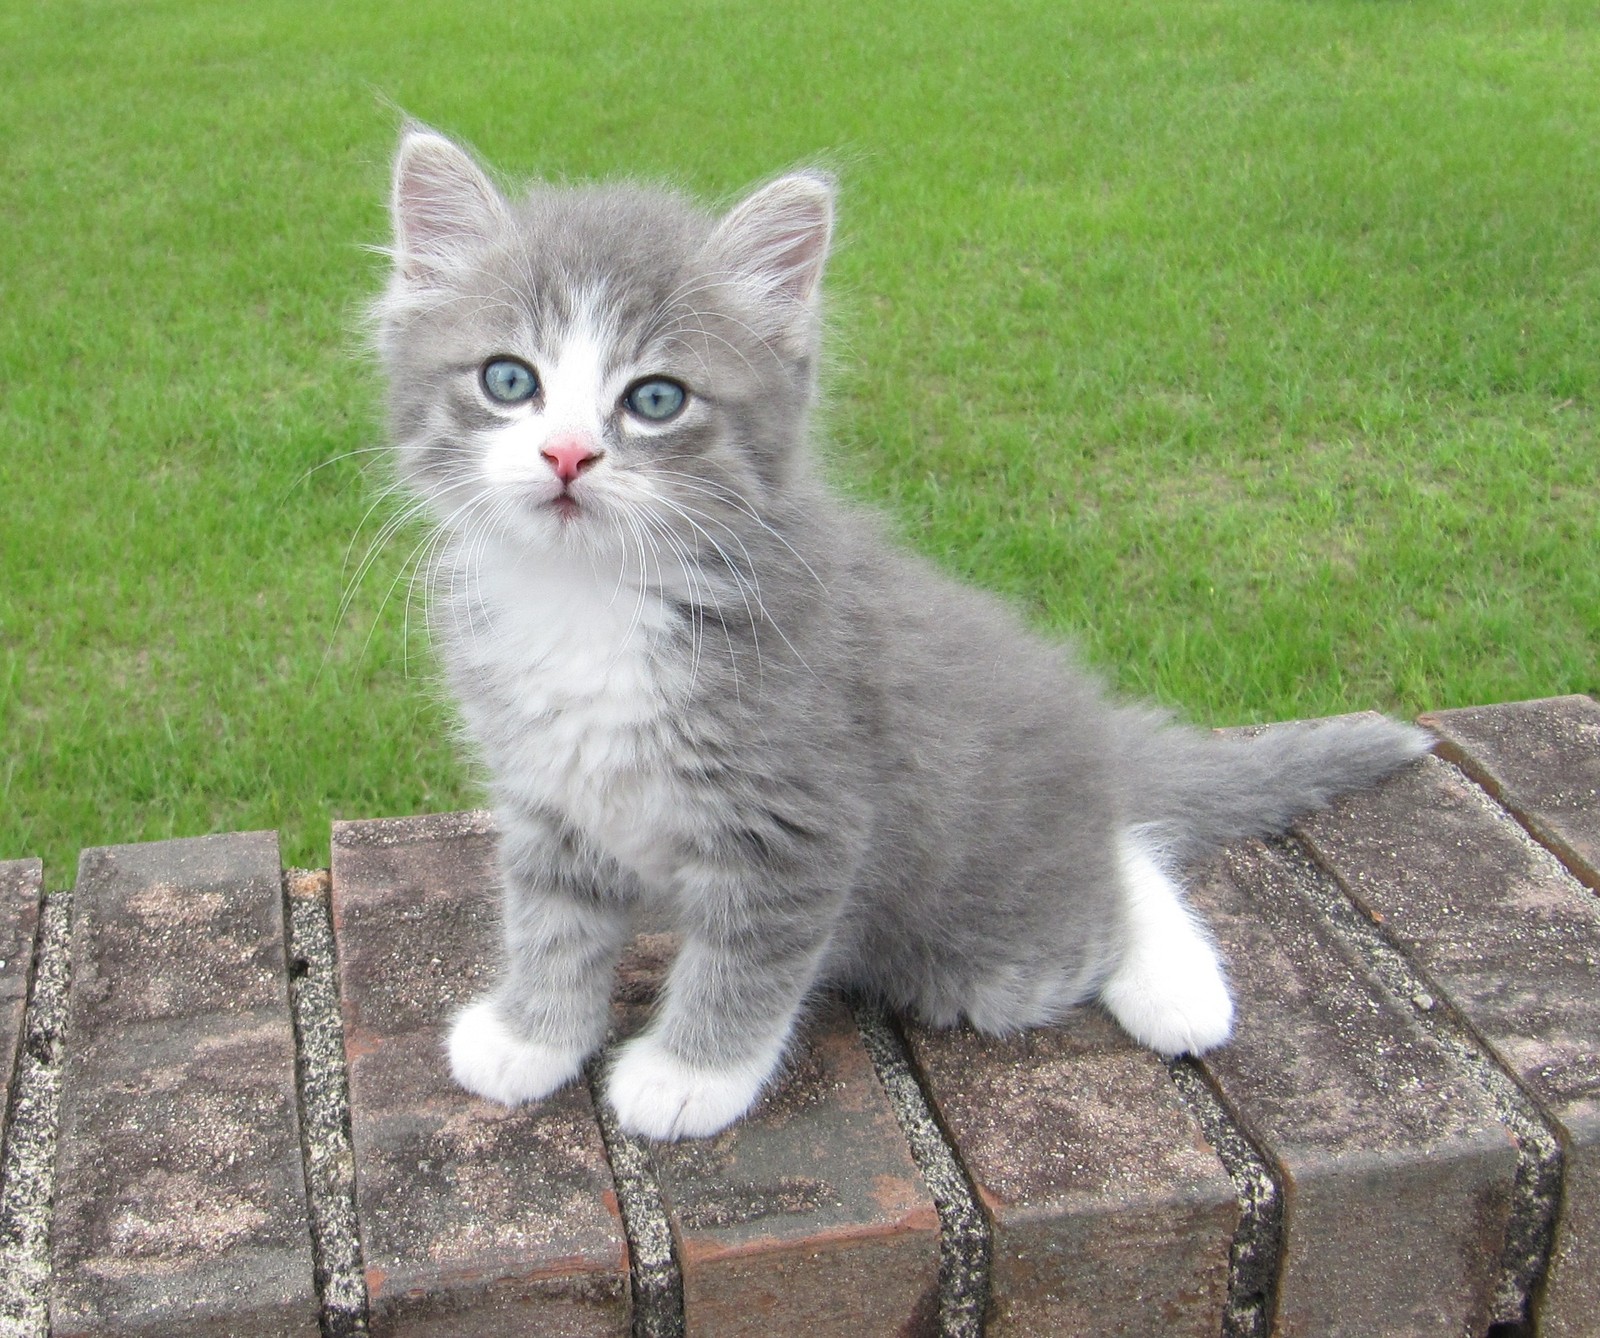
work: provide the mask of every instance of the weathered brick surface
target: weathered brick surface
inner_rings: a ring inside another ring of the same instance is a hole
[[[0,864],[0,885],[10,890],[0,903],[0,1038],[4,1076],[0,1081],[1,1108],[6,1122],[0,1166],[0,1334],[7,1338],[43,1338],[48,1326],[49,1230],[55,1178],[55,1133],[59,1108],[60,1040],[65,1021],[69,893],[41,904],[39,892],[42,870],[37,860]]]
[[[30,968],[38,924],[43,868],[39,860],[0,861],[0,1112],[7,1108],[22,1035]]]
[[[1562,1136],[1567,1164],[1562,1209],[1542,1310],[1542,1333],[1594,1334],[1600,1309],[1600,902],[1475,784],[1446,762],[1430,759],[1379,791],[1350,797],[1330,813],[1303,823],[1304,837],[1361,908],[1381,925],[1552,1119]]]
[[[1421,717],[1421,722],[1440,736],[1439,753],[1455,762],[1514,813],[1588,885],[1600,891],[1600,703],[1586,696],[1577,695],[1494,706],[1435,712]]]
[[[1227,1297],[1229,1248],[1239,1213],[1232,1183],[1155,1055],[1134,1044],[1105,1016],[1087,1010],[1065,1025],[999,1041],[960,1031],[912,1030],[911,1047],[941,1120],[951,1133],[993,1224],[988,1329],[990,1334],[1214,1335]]]
[[[78,875],[67,1062],[63,1082],[51,1316],[54,1335],[316,1335],[318,1327],[295,1100],[293,1042],[287,1002],[278,847],[274,833],[254,833],[85,850]]]
[[[338,823],[334,830],[332,895],[350,1076],[357,1196],[374,1334],[464,1337],[524,1332],[556,1337],[627,1334],[630,1325],[626,1252],[610,1176],[587,1085],[576,1085],[535,1106],[508,1110],[462,1092],[450,1078],[441,1042],[451,1014],[489,983],[498,939],[491,820],[483,813],[404,820]]]
[[[952,1162],[976,1247],[945,1253],[945,1274],[967,1269],[971,1320],[988,1295],[990,1333],[1200,1334],[1275,1298],[1274,1334],[1481,1334],[1489,1319],[1514,1316],[1561,1200],[1538,1316],[1544,1335],[1600,1334],[1600,898],[1600,706],[1582,696],[1426,716],[1458,767],[1435,758],[1302,824],[1305,845],[1245,843],[1191,875],[1195,903],[1222,942],[1240,1005],[1236,1040],[1198,1064],[1164,1067],[1096,1012],[1002,1043],[961,1031],[890,1036],[896,1069],[932,1130],[912,1063],[977,1190],[980,1214]],[[491,820],[484,813],[336,826],[333,887],[366,1285],[375,1335],[677,1333],[679,1288],[689,1334],[931,1334],[940,1290],[939,1220],[854,1024],[837,1002],[817,1008],[783,1081],[748,1120],[712,1140],[649,1147],[620,1139],[641,1172],[628,1201],[649,1220],[665,1282],[632,1314],[626,1244],[588,1086],[509,1112],[456,1090],[440,1046],[450,1014],[488,982],[498,939]],[[36,1243],[25,1260],[8,1219],[4,1331],[42,1335],[47,1293],[53,1334],[315,1334],[319,1328],[297,1114],[277,840],[260,833],[85,851],[75,894],[49,900],[45,918],[55,1046],[32,1039],[14,1104],[37,1146]],[[12,1076],[40,900],[37,860],[0,864],[0,1083]],[[666,935],[643,935],[624,964],[617,1012],[624,1032],[638,1025],[676,944]],[[1194,1114],[1196,1104],[1237,1175],[1241,1128],[1271,1167],[1271,1213],[1242,1208]],[[1259,1278],[1227,1260],[1253,1222]],[[345,1320],[359,1319],[362,1275],[352,1248]],[[75,905],[71,991],[65,989],[67,918]],[[50,1158],[60,1082],[60,1157]],[[59,1167],[51,1233],[50,1166]]]
[[[1503,1243],[1516,1151],[1469,1072],[1420,1025],[1410,1002],[1393,998],[1296,890],[1306,872],[1284,852],[1249,841],[1192,874],[1193,900],[1220,940],[1236,991],[1239,1017],[1233,1042],[1203,1059],[1227,1106],[1283,1177],[1285,1203],[1275,1334],[1476,1335],[1486,1326]]]
[[[938,1216],[849,1013],[839,1001],[827,1001],[809,1017],[778,1085],[745,1120],[714,1138],[654,1146],[653,1157],[681,1263],[686,1330],[696,1338],[803,1333],[813,1338],[931,1333],[937,1310]],[[618,1016],[627,1030],[639,1024],[676,945],[670,935],[648,935],[635,942],[622,969]]]

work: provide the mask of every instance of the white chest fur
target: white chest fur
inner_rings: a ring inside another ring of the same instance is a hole
[[[684,817],[672,762],[677,740],[670,707],[687,667],[682,653],[665,635],[668,615],[660,600],[580,556],[551,561],[497,555],[479,563],[470,592],[463,586],[451,603],[453,659],[466,722],[487,756],[497,792],[512,801],[557,813],[649,883],[666,876],[664,840]]]

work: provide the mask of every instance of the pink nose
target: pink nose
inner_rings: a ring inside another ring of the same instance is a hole
[[[581,436],[564,436],[547,443],[541,452],[563,484],[570,484],[578,475],[598,458],[601,452],[592,440]]]

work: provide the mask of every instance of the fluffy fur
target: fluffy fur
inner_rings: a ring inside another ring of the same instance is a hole
[[[506,1104],[540,1098],[573,1078],[605,1033],[613,968],[641,904],[672,916],[684,939],[653,1022],[616,1054],[605,1089],[625,1128],[660,1139],[711,1134],[744,1114],[774,1074],[806,997],[824,983],[868,991],[925,1020],[1001,1033],[1049,1022],[1097,997],[1136,1038],[1169,1055],[1225,1041],[1233,1013],[1218,957],[1173,878],[1182,860],[1232,837],[1280,830],[1294,814],[1383,775],[1426,748],[1422,732],[1384,721],[1274,731],[1259,742],[1225,742],[1107,699],[1098,684],[992,597],[954,584],[885,542],[872,520],[828,494],[813,464],[807,425],[819,355],[818,292],[832,225],[832,184],[813,173],[782,177],[719,218],[673,195],[626,187],[538,188],[511,202],[455,144],[414,126],[395,160],[393,273],[377,312],[397,470],[438,526],[430,622],[469,732],[488,767],[502,832],[504,954],[498,987],[455,1019],[448,1046],[454,1073],[468,1089]],[[508,357],[535,375],[537,392],[511,403],[491,392],[489,364]],[[639,386],[684,389],[683,408],[661,419],[638,409]]]

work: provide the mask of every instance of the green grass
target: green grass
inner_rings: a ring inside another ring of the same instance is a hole
[[[468,140],[509,175],[661,177],[721,199],[789,164],[822,161],[843,176],[843,237],[832,273],[834,365],[827,415],[836,477],[894,513],[907,540],[1080,640],[1113,680],[1217,724],[1378,706],[1399,712],[1600,688],[1600,534],[1595,390],[1600,356],[1600,39],[1590,4],[1329,0],[915,0],[862,17],[845,6],[613,1],[605,5],[38,3],[0,10],[0,438],[0,857],[40,854],[65,884],[80,846],[251,827],[279,827],[289,862],[323,863],[329,821],[475,803],[413,623],[407,659],[403,561],[415,536],[391,543],[338,623],[339,601],[376,522],[359,451],[375,443],[376,390],[356,327],[378,279],[386,168],[400,107]]]

